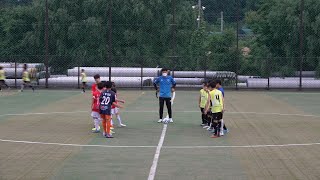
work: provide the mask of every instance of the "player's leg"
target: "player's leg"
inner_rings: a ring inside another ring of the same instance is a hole
[[[32,82],[28,82],[28,86],[34,91],[34,88],[32,84],[30,83]]]
[[[0,80],[0,91],[2,91],[2,87],[4,80]]]
[[[106,115],[106,129],[107,135],[106,133],[106,138],[113,138],[113,137],[111,133],[111,115]]]
[[[172,117],[172,109],[171,98],[166,98],[165,100],[168,112],[169,118],[169,122],[172,123],[173,122]]]
[[[100,132],[100,116],[98,112],[92,112],[91,115],[93,119],[94,127],[92,130],[93,133],[97,133]]]
[[[103,131],[103,136],[106,136],[107,132],[107,128],[106,123],[107,123],[106,116],[103,114],[101,114],[102,123]]]
[[[163,114],[164,102],[164,98],[160,97],[159,98],[159,119],[158,123],[161,123],[163,119]]]
[[[85,87],[86,83],[84,82],[82,82],[82,92],[85,93]]]
[[[115,109],[115,113],[120,127],[126,127],[126,125],[122,123],[121,117],[120,114],[120,109],[116,107]]]
[[[21,87],[20,91],[23,92],[25,84],[26,84],[26,81],[23,81],[22,85],[21,83]]]
[[[205,126],[207,123],[206,119],[206,115],[204,113],[204,108],[200,108],[201,114],[202,123],[201,126]]]

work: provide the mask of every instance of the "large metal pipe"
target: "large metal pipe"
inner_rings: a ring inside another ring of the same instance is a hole
[[[141,68],[130,68],[116,67],[112,67],[112,76],[115,77],[140,77],[141,75]],[[93,76],[96,74],[100,74],[100,76],[104,76],[108,77],[109,75],[109,68],[107,67],[80,67],[80,69],[85,69],[87,76]],[[143,75],[146,77],[154,77],[158,76],[158,71],[160,71],[160,69],[158,68],[143,68]],[[69,76],[78,76],[78,70],[74,68],[75,69],[68,69],[67,74]]]
[[[287,78],[283,79],[279,78],[270,78],[270,88],[292,88],[290,89],[299,88],[300,86],[300,78]],[[268,84],[268,79],[248,79],[247,82],[247,87],[250,88],[267,88]],[[311,78],[303,78],[302,81],[302,88],[320,88],[320,80]]]
[[[14,63],[6,62],[2,62],[4,63],[0,63],[0,67],[1,66],[4,68],[15,68],[15,63],[13,62]],[[29,68],[33,68],[44,67],[44,64],[42,63],[26,63],[28,67]],[[23,67],[25,63],[17,63],[17,68],[23,68]]]

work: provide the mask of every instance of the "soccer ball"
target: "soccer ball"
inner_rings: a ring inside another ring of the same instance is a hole
[[[168,124],[170,120],[168,119],[170,118],[164,118],[163,121],[164,124]]]

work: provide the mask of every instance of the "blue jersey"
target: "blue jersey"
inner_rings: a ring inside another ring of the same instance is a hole
[[[111,110],[112,104],[116,101],[116,97],[114,92],[111,90],[106,90],[102,92],[99,99],[100,107],[99,105],[100,114],[109,115],[111,115]]]
[[[154,84],[159,85],[160,87],[160,96],[158,97],[169,98],[171,97],[171,89],[173,85],[176,85],[176,83],[172,76],[160,76],[154,80]]]
[[[220,90],[222,92],[223,98],[225,95],[223,87],[221,87],[217,89]]]

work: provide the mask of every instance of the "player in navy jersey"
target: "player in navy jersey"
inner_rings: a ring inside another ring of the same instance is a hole
[[[101,94],[99,99],[100,105],[99,107],[100,111],[100,115],[102,119],[102,124],[104,131],[103,135],[107,138],[113,138],[112,134],[111,133],[111,108],[113,104],[115,107],[122,108],[122,106],[118,104],[114,103],[116,102],[116,97],[115,93],[111,90],[112,84],[109,80],[105,84],[105,88],[106,88]]]

